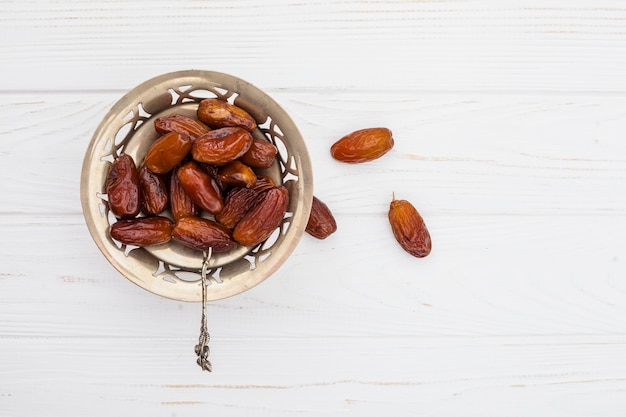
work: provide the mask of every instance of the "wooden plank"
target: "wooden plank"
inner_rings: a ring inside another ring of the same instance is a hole
[[[224,336],[266,334],[339,335],[349,329],[357,334],[526,334],[623,332],[623,289],[618,276],[624,273],[624,183],[624,98],[596,95],[549,96],[545,95],[388,95],[383,109],[363,93],[346,91],[330,96],[313,91],[293,92],[274,90],[273,94],[290,112],[305,135],[314,164],[316,193],[332,207],[341,228],[331,239],[319,242],[307,237],[278,275],[248,294],[215,304],[214,332]],[[133,335],[139,332],[196,336],[198,307],[159,299],[124,280],[101,256],[87,232],[80,210],[78,191],[82,157],[93,129],[118,94],[60,93],[33,98],[6,94],[0,134],[1,172],[0,195],[9,196],[0,208],[4,265],[2,270],[3,332],[10,335]],[[337,137],[370,122],[393,127],[397,147],[383,159],[370,164],[349,167],[331,160],[327,149]],[[427,260],[414,260],[399,250],[390,233],[385,215],[392,192],[415,203],[425,217],[436,246]],[[35,322],[24,328],[21,317],[33,317]],[[75,309],[88,311],[76,322]],[[226,325],[235,313],[237,326]],[[419,321],[407,321],[403,317],[420,317]],[[149,319],[158,310],[156,323]]]
[[[173,70],[199,68],[226,72],[239,76],[264,88],[303,88],[384,90],[457,91],[547,91],[626,92],[625,70],[626,32],[626,9],[619,0],[605,0],[593,2],[560,0],[551,2],[548,8],[542,1],[523,2],[409,2],[405,1],[379,2],[364,1],[275,3],[271,4],[247,1],[177,2],[175,7],[165,3],[65,1],[3,2],[0,9],[0,55],[12,57],[0,63],[0,90],[30,91],[87,89],[128,89],[153,76]]]
[[[450,216],[437,214],[426,217],[434,242],[433,253],[426,259],[416,259],[403,252],[393,239],[384,216],[338,215],[339,231],[323,242],[305,235],[291,257],[272,277],[244,294],[209,304],[209,328],[215,339],[246,337],[391,337],[412,336],[621,335],[626,327],[626,288],[623,281],[626,253],[621,242],[626,225],[624,216]],[[200,304],[175,302],[150,294],[126,280],[102,257],[78,216],[27,223],[24,218],[3,216],[3,265],[0,283],[0,335],[7,337],[165,337],[186,338],[192,345],[199,334]]]
[[[385,211],[393,191],[400,198],[411,200],[429,213],[466,214],[507,214],[624,215],[626,184],[626,146],[621,133],[626,130],[626,97],[583,95],[551,96],[526,94],[498,96],[477,94],[419,95],[392,92],[379,94],[380,100],[370,100],[368,93],[347,91],[325,94],[321,92],[273,90],[269,93],[289,112],[304,136],[314,168],[315,192],[339,213],[380,214]],[[9,94],[2,95],[5,104],[0,119],[0,151],[3,156],[0,173],[5,180],[0,183],[0,195],[11,196],[0,208],[1,213],[29,213],[33,216],[80,213],[78,193],[82,160],[93,132],[108,109],[121,96],[116,93],[55,93],[40,96]],[[373,163],[351,166],[331,160],[329,147],[343,135],[357,129],[379,125],[392,128],[396,145],[388,155]]]
[[[626,405],[623,352],[626,341],[623,337],[599,337],[571,336],[562,338],[524,337],[478,338],[378,338],[236,339],[216,342],[212,354],[214,373],[206,374],[197,367],[186,343],[174,339],[91,339],[87,338],[9,339],[0,344],[0,357],[12,357],[0,369],[0,404],[5,415],[70,414],[109,416],[113,413],[164,416],[183,414],[193,416],[212,414],[236,416],[253,411],[260,416],[326,415],[395,413],[403,415],[409,410],[434,416],[470,414],[488,416],[527,416],[531,414],[569,416],[578,413],[586,415],[618,416]],[[61,402],[57,396],[62,392],[69,396]]]
[[[5,416],[129,415],[312,416],[358,415],[499,416],[621,416],[626,408],[625,312],[626,144],[626,8],[620,0],[582,1],[430,1],[254,2],[249,0],[175,3],[56,1],[0,1],[0,212],[0,415]],[[315,193],[331,206],[339,224],[339,232],[322,242],[305,235],[291,257],[270,279],[241,295],[209,304],[213,375],[199,370],[193,351],[199,332],[200,304],[175,302],[151,294],[124,279],[99,253],[82,219],[79,194],[81,162],[91,135],[109,107],[129,89],[156,74],[188,68],[212,69],[237,75],[261,87],[285,107],[305,136],[315,171]],[[410,258],[394,241],[385,217],[391,193],[414,202],[425,218],[434,240],[433,254],[425,259]],[[348,167],[329,158],[329,146],[346,132],[375,125],[391,127],[397,142],[392,152],[371,164]]]

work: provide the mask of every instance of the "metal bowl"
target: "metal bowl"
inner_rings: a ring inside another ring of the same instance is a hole
[[[153,120],[169,114],[180,113],[193,116],[201,99],[212,97],[223,99],[244,109],[256,119],[258,126],[252,136],[267,139],[279,149],[273,166],[262,172],[289,190],[289,207],[281,224],[267,240],[253,247],[241,247],[230,252],[213,254],[208,262],[206,295],[209,302],[238,294],[257,285],[267,278],[282,265],[295,248],[305,230],[312,204],[312,168],[304,140],[291,118],[274,100],[252,84],[228,74],[210,71],[190,70],[160,75],[137,86],[121,98],[108,112],[95,131],[86,152],[81,173],[81,202],[86,224],[97,246],[111,264],[130,281],[155,294],[176,300],[202,302],[201,272],[204,258],[202,252],[190,249],[173,240],[165,244],[143,247],[131,247],[113,240],[109,234],[109,227],[117,220],[108,208],[104,184],[114,157],[123,153],[129,154],[138,162],[142,160],[149,146],[160,135],[154,130]]]

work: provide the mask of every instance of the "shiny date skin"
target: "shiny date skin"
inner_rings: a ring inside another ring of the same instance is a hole
[[[391,131],[386,128],[378,127],[376,128],[368,128],[355,131],[343,137],[334,143],[331,147],[331,156],[336,160],[347,163],[359,163],[368,162],[379,158],[391,150],[394,146],[394,142]]]
[[[218,214],[223,208],[223,201],[221,192],[215,180],[198,164],[193,161],[188,161],[179,167],[177,171],[178,180],[186,193],[199,207],[211,214]]]
[[[141,200],[138,171],[135,163],[132,157],[126,154],[122,154],[113,161],[112,165],[105,181],[105,191],[108,196],[108,204],[109,208],[114,215],[119,218],[133,218],[141,211]]]
[[[199,166],[213,178],[217,185],[222,195],[229,189],[229,185],[222,182],[218,175],[218,171],[219,167],[215,165],[204,163],[199,163]]]
[[[431,237],[422,217],[413,205],[408,200],[396,200],[394,196],[390,204],[388,215],[389,222],[391,226],[394,237],[405,251],[415,257],[422,258],[429,255],[432,249],[432,244]]]
[[[233,237],[236,241],[245,246],[253,246],[266,240],[281,223],[283,219],[287,209],[289,201],[289,195],[287,189],[283,186],[277,186],[262,193],[258,202],[243,217],[237,224],[233,231]]]
[[[167,208],[169,201],[169,195],[167,185],[167,181],[164,175],[160,174],[156,174],[151,171],[143,164],[138,170],[141,200],[141,209],[145,214],[154,215],[160,214]]]
[[[179,114],[173,114],[175,115],[157,118],[154,123],[155,129],[157,132],[163,135],[172,132],[184,134],[190,137],[192,141],[206,133],[210,130],[210,128],[195,118]]]
[[[257,177],[254,171],[248,166],[238,160],[236,160],[228,164],[219,167],[216,174],[218,179],[224,184],[231,186],[239,186],[249,188],[254,186],[257,180]]]
[[[336,221],[332,213],[326,204],[320,200],[315,196],[313,196],[312,206],[308,222],[305,231],[312,236],[319,239],[324,239],[334,233],[337,229]]]
[[[200,101],[197,111],[197,118],[211,128],[216,129],[224,127],[240,127],[250,132],[254,131],[257,125],[256,121],[250,114],[240,107],[223,100],[215,98],[208,98]]]
[[[253,168],[267,169],[274,163],[276,155],[278,151],[276,146],[265,140],[254,138],[250,148],[238,159],[243,163]]]
[[[212,220],[198,217],[186,217],[177,221],[173,229],[172,234],[173,238],[186,246],[196,250],[200,250],[204,251],[211,248],[213,252],[224,252],[229,251],[239,246],[232,238],[230,231],[225,227]]]
[[[159,174],[165,174],[172,170],[184,159],[191,149],[192,141],[188,135],[175,132],[171,132],[163,135],[153,142],[145,155],[144,164],[153,172]]]
[[[154,217],[143,217],[132,219],[122,219],[110,226],[110,234],[113,239],[125,244],[135,246],[146,246],[159,244],[168,242],[172,236],[172,231],[174,224],[169,218],[165,217],[156,216]]]
[[[249,132],[239,127],[226,127],[210,131],[194,141],[191,150],[191,154],[194,160],[204,163],[215,165],[225,165],[237,159],[246,153],[252,144],[253,138]]]
[[[170,210],[175,221],[177,221],[184,217],[197,216],[199,213],[199,209],[197,205],[185,191],[180,183],[177,173],[178,169],[177,167],[172,173],[170,177],[169,190]]]

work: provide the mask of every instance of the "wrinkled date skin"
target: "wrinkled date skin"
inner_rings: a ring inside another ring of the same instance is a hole
[[[211,220],[198,217],[185,217],[176,222],[172,232],[173,238],[190,248],[198,250],[207,250],[211,247],[213,252],[226,252],[235,248],[239,245],[233,240],[229,230],[225,227]]]
[[[324,239],[334,233],[337,229],[336,221],[332,213],[326,204],[313,195],[313,198],[310,216],[305,231],[311,235],[319,239]]]
[[[259,192],[252,188],[236,187],[228,191],[224,200],[224,209],[214,218],[221,224],[231,229],[235,227],[236,225],[243,217],[256,203],[260,194]]]
[[[197,161],[214,165],[224,165],[237,159],[247,152],[253,141],[252,135],[247,131],[239,127],[226,127],[211,131],[195,140],[191,149],[192,158]]]
[[[193,161],[188,161],[179,167],[177,171],[178,180],[186,193],[199,207],[211,214],[218,214],[223,208],[223,199],[219,188],[215,180],[201,167]]]
[[[228,164],[218,168],[217,173],[218,179],[224,184],[232,186],[239,186],[249,188],[255,185],[257,178],[255,172],[248,166],[237,160],[236,160]]]
[[[189,136],[192,141],[206,133],[210,130],[210,128],[195,118],[179,114],[158,118],[154,121],[155,130],[159,133],[163,135],[171,132],[175,132]]]
[[[147,152],[143,163],[153,172],[159,174],[165,174],[175,168],[185,157],[191,149],[192,141],[188,135],[175,132],[170,132],[158,138],[150,147]]]
[[[273,144],[265,140],[254,138],[249,150],[239,158],[241,162],[253,168],[265,169],[270,167],[274,162],[278,150]]]
[[[105,191],[108,195],[108,204],[109,208],[114,215],[119,218],[132,218],[136,216],[141,209],[141,200],[138,171],[135,163],[131,156],[122,153],[113,163],[105,181]]]
[[[177,168],[171,173],[169,190],[170,208],[174,220],[177,221],[184,217],[197,216],[199,213],[199,208],[183,188],[178,178],[177,172],[179,168]]]
[[[197,111],[197,118],[211,128],[216,129],[224,127],[240,127],[250,132],[255,131],[257,124],[255,119],[243,109],[226,101],[214,98],[208,98],[200,101]]]
[[[122,219],[113,224],[110,228],[110,234],[112,238],[127,245],[140,246],[146,246],[164,243],[168,242],[172,236],[173,223],[170,219],[165,217],[156,216],[154,217],[143,217],[132,219]]]
[[[430,254],[432,247],[431,238],[423,219],[419,213],[411,203],[405,200],[397,200],[394,198],[390,204],[388,217],[394,236],[403,249],[414,257],[422,258]]]
[[[253,187],[252,188],[256,191],[260,193],[269,189],[275,187],[275,183],[273,179],[271,177],[264,175],[259,175]]]
[[[289,201],[289,195],[287,189],[283,186],[277,186],[262,193],[256,205],[246,213],[242,219],[238,222],[233,231],[233,237],[236,241],[245,246],[253,246],[267,239],[280,224],[286,212]]]
[[[331,154],[333,158],[339,161],[347,163],[357,163],[368,162],[379,158],[388,152],[393,148],[394,144],[392,133],[389,129],[380,127],[381,128],[368,128],[355,131],[341,138],[331,146]]]
[[[141,207],[144,213],[152,215],[156,215],[161,213],[167,208],[169,201],[169,195],[167,187],[167,182],[165,176],[161,174],[156,174],[152,172],[143,164],[139,169],[138,173],[139,177],[140,192],[141,198]]]

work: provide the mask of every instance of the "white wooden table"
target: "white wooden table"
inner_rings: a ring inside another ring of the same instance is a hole
[[[625,1],[344,1],[340,2],[220,1],[4,1],[0,2],[0,233],[0,414],[4,416],[447,416],[624,416],[626,411],[626,14]],[[108,109],[129,89],[156,75],[185,68],[229,72],[263,89],[288,111],[305,137],[314,167],[315,194],[332,208],[340,229],[324,242],[305,235],[289,260],[269,279],[246,293],[208,305],[213,373],[201,372],[192,350],[199,333],[200,304],[170,301],[143,290],[120,275],[99,252],[85,226],[79,198],[81,163],[92,133]],[[434,242],[431,256],[419,260],[403,252],[393,238],[385,216],[392,195],[412,201],[425,218]],[[391,153],[372,163],[349,167],[330,158],[329,145],[351,130],[381,125],[392,129],[396,143]]]

